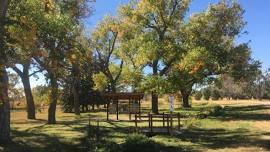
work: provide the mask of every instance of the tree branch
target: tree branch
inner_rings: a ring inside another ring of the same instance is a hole
[[[40,68],[40,70],[35,71],[28,76],[30,77],[36,74],[37,73],[42,72],[44,70]]]
[[[119,78],[122,72],[123,67],[123,63],[124,63],[122,59],[121,62],[119,69],[120,67],[120,69],[117,75],[114,80],[115,81],[117,81]]]
[[[22,78],[23,77],[23,73],[20,69],[15,66],[11,68]]]

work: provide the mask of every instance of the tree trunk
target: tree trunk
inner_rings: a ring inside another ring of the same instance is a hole
[[[92,104],[92,110],[95,110],[95,106],[96,105]]]
[[[58,86],[56,77],[51,74],[50,79],[51,90],[50,101],[48,112],[48,124],[54,124],[56,123],[56,119],[55,114],[56,116],[56,110],[58,95]]]
[[[30,60],[26,63],[21,65],[23,65],[23,71],[22,71],[15,66],[14,65],[13,69],[20,77],[22,81],[24,89],[25,97],[26,97],[27,109],[27,118],[30,119],[36,119],[35,114],[35,106],[33,97],[30,83],[29,78],[30,77],[29,74]]]
[[[152,99],[152,112],[156,114],[158,114],[158,95],[157,93],[153,91],[152,94],[151,101]],[[153,76],[158,76],[158,60],[154,60],[156,61],[153,61]]]
[[[73,87],[72,91],[73,90],[74,108],[75,115],[80,115],[80,110],[79,95],[77,89],[76,85],[75,87],[74,85]]]
[[[23,83],[25,96],[26,96],[27,108],[27,118],[30,119],[36,119],[35,114],[35,106],[33,97],[30,83],[29,79],[29,75],[27,75],[29,74],[25,75],[22,77],[21,78]]]
[[[9,2],[9,0],[0,0],[0,26],[3,26],[4,25],[4,21],[6,17],[6,13],[8,8]]]
[[[183,107],[188,108],[192,107],[191,106],[189,102],[189,100],[190,92],[188,91],[181,91],[182,99],[182,103]]]
[[[158,114],[159,110],[158,112],[158,95],[156,93],[152,92],[152,112],[156,114]]]
[[[8,96],[8,76],[5,68],[6,60],[5,62],[6,57],[5,55],[5,51],[4,33],[4,28],[6,16],[6,12],[8,8],[8,5],[9,1],[7,0],[0,0],[0,143],[6,142],[10,141],[10,106]]]
[[[80,108],[79,93],[78,94],[79,88],[79,71],[80,73],[78,65],[74,64],[73,63],[72,68],[73,82],[72,87],[73,97],[74,105],[74,109],[75,115],[80,115]]]
[[[110,80],[112,81],[109,83],[111,83],[110,90],[111,92],[115,93],[116,91],[116,82],[114,80]]]
[[[5,69],[5,67],[0,65],[0,102],[0,143],[2,143],[10,141],[10,106],[8,98],[8,78],[7,73]]]

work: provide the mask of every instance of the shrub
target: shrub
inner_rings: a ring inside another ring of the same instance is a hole
[[[212,100],[218,100],[221,96],[219,91],[215,89],[211,92],[211,96]]]
[[[210,114],[208,115],[215,116],[219,116],[224,114],[224,108],[222,106],[218,105],[216,106],[215,106],[210,110]]]
[[[205,100],[209,100],[211,95],[211,93],[210,89],[206,88],[208,89],[204,89],[203,94]]]
[[[156,147],[155,146],[154,142],[150,140],[147,136],[140,134],[132,134],[128,136],[127,135],[126,141],[122,146],[122,148],[123,152],[137,152],[141,151],[146,152],[156,152],[158,151]]]
[[[202,95],[201,91],[197,91],[197,93],[196,91],[194,96],[195,100],[201,100],[202,96]]]

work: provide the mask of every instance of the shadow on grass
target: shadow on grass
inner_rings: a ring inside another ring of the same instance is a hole
[[[232,130],[216,129],[205,129],[193,128],[188,130],[184,130],[183,134],[181,134],[178,138],[184,141],[188,141],[193,143],[197,143],[207,148],[216,149],[228,148],[228,147],[232,148],[236,148],[242,146],[248,147],[257,146],[265,148],[265,149],[270,150],[270,140],[268,139],[261,139],[258,137],[265,135],[269,135],[265,133],[252,133],[245,129],[239,129],[231,131]]]
[[[12,133],[12,138],[13,136],[12,142],[0,145],[1,148],[2,146],[2,151],[5,152],[73,152],[86,151],[85,147],[82,146],[69,143],[62,142],[59,138],[59,137],[50,136],[46,134],[41,133],[37,133],[25,131],[21,131],[13,130]]]
[[[252,111],[266,110],[270,110],[270,106],[268,105],[250,105],[246,106],[230,106],[226,107],[226,110],[231,111],[247,111],[245,112]]]
[[[65,137],[59,137],[42,132],[42,130],[55,126],[47,125],[44,120],[36,120],[41,124],[23,131],[15,130],[17,129],[12,130],[13,142],[4,145],[0,145],[0,151],[7,152],[81,152],[93,151],[94,148],[103,149],[100,151],[117,151],[121,152],[121,143],[116,143],[115,138],[123,140],[124,137],[133,132],[134,128],[121,123],[121,121],[111,121],[107,123],[111,126],[110,127],[102,126],[99,129],[100,140],[95,144],[88,138],[96,135],[91,134],[78,140],[76,144],[72,141],[66,141],[61,138]],[[270,151],[270,140],[259,138],[263,136],[270,136],[269,133],[263,133],[251,132],[245,129],[230,130],[222,129],[213,129],[191,128],[187,130],[183,130],[182,134],[175,137],[178,139],[176,142],[186,141],[204,148],[219,149],[228,148],[236,148],[241,146],[250,147],[255,146],[264,148]],[[270,115],[265,111],[270,109],[270,107],[265,105],[255,105],[253,106],[236,106],[224,108],[224,114],[218,117],[218,119],[225,120],[270,120]],[[82,117],[75,119],[71,116],[63,116],[64,120],[63,119],[57,122],[58,127],[64,126],[68,126],[68,131],[85,132],[87,131],[88,116]],[[192,151],[200,151],[193,145],[170,146],[154,142],[155,146],[161,151],[165,152]],[[198,112],[203,108],[197,107],[189,109],[176,109],[183,113],[187,112]],[[24,123],[17,122],[19,125]],[[165,138],[170,139],[170,136]],[[32,123],[36,125],[36,122]]]
[[[219,118],[223,120],[250,120],[265,121],[269,121],[270,119],[270,113],[266,110],[269,110],[270,112],[270,106],[268,105],[252,105],[248,106],[235,106],[225,107],[224,112],[225,113],[221,116]]]
[[[134,133],[134,131],[130,131],[130,127],[125,127],[121,126],[120,128],[117,124],[114,124],[114,122],[110,122],[111,125],[116,127],[110,128],[112,127],[100,127],[99,130],[99,135],[100,139],[97,144],[98,150],[102,149],[103,151],[110,152],[132,152],[136,151],[151,152],[179,152],[186,151],[184,152],[195,151],[193,152],[198,151],[193,148],[195,147],[185,146],[170,146],[166,145],[153,141],[152,140],[151,145],[136,145],[136,144],[129,147],[129,146],[124,148],[123,145],[125,145],[125,142],[120,142],[118,144],[111,139],[116,138],[123,140],[129,135]],[[83,142],[87,142],[87,138],[85,138]],[[156,147],[153,149],[149,149],[149,147]],[[87,146],[92,144],[88,142]],[[97,130],[93,132],[97,133]],[[91,138],[94,135],[90,135]]]

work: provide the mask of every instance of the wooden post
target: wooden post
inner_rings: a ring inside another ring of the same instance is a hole
[[[109,119],[109,106],[110,102],[108,103],[107,104],[107,108],[106,106],[107,110],[107,122]]]
[[[97,141],[99,141],[100,132],[99,119],[97,119]]]
[[[141,121],[141,100],[139,98],[139,115]]]
[[[150,117],[151,121],[150,120],[151,124],[151,134],[153,131],[153,117],[151,113]]]
[[[88,116],[89,126],[91,126],[90,119],[90,114],[88,114]]]
[[[169,135],[169,115],[167,113],[167,132]]]
[[[137,131],[137,114],[135,114],[135,127]]]
[[[128,107],[129,111],[129,120],[131,120],[131,111],[130,100],[129,98],[129,103]]]
[[[165,118],[164,111],[162,116],[163,120],[163,127],[165,127]]]
[[[149,128],[150,130],[151,125],[150,120],[151,122],[150,118],[150,114],[148,114],[148,116]]]
[[[118,107],[118,99],[117,102],[115,103],[117,103],[116,107],[117,113],[117,121],[118,119],[119,110]]]
[[[180,131],[180,113],[177,114],[178,120],[178,131]]]
[[[170,130],[172,133],[173,129],[173,114],[170,114]]]

